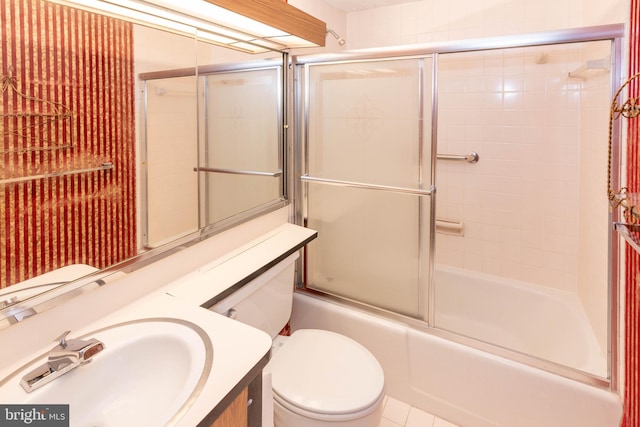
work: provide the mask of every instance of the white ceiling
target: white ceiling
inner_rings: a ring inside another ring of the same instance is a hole
[[[412,2],[416,1],[418,0],[324,0],[329,4],[337,8],[348,12],[357,10],[361,10],[393,5]]]

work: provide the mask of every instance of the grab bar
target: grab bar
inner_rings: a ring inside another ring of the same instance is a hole
[[[282,175],[282,171],[281,170],[274,172],[267,172],[244,170],[229,169],[219,168],[195,167],[194,171],[219,173],[232,174],[248,175],[259,176],[278,177]]]
[[[365,189],[378,190],[405,194],[409,194],[423,196],[431,196],[435,191],[435,187],[431,186],[429,190],[414,189],[399,187],[380,185],[362,183],[358,182],[337,180],[328,179],[304,175],[300,177],[302,181],[331,185]]]
[[[469,152],[468,154],[464,155],[442,154],[437,154],[437,159],[442,160],[466,161],[473,164],[479,162],[479,154],[476,152]]]

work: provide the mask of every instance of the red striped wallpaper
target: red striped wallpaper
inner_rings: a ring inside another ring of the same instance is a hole
[[[83,263],[102,268],[132,256],[136,250],[135,184],[134,78],[131,24],[39,0],[0,0],[0,72],[1,82],[0,121],[1,143],[0,190],[0,288],[70,264]],[[110,161],[114,168],[107,171],[92,171],[52,177],[46,175],[94,168]],[[37,178],[18,182],[12,180],[30,176]]]
[[[640,426],[640,383],[638,375],[640,367],[640,255],[630,246],[626,244],[625,257],[626,261],[625,308],[626,317],[625,334],[625,370],[624,413],[622,425],[626,427],[635,427]],[[640,158],[638,149],[639,135],[638,118],[634,118],[627,121],[628,131],[627,160],[627,186],[630,192],[634,193],[640,191]],[[640,0],[630,0],[630,26],[629,30],[630,42],[629,64],[628,75],[633,76],[640,71]],[[627,99],[640,97],[640,86],[637,78],[630,84]]]

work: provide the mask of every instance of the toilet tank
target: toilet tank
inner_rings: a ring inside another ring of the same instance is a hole
[[[295,261],[299,256],[297,252],[288,257],[245,285],[237,291],[209,308],[209,309],[266,332],[274,339],[291,318],[294,284]]]

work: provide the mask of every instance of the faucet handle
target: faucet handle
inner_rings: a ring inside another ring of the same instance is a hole
[[[61,348],[66,348],[68,344],[67,345],[66,336],[72,331],[68,330],[54,340],[54,342],[58,342]]]
[[[55,340],[60,344],[50,351],[50,359],[59,357],[61,355],[64,357],[71,355],[85,361],[104,349],[104,344],[100,341],[94,338],[85,340],[83,339],[68,339],[66,338],[70,331],[66,331]]]

